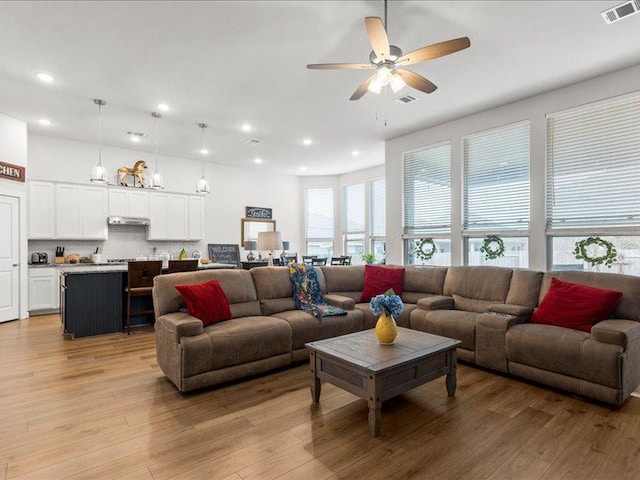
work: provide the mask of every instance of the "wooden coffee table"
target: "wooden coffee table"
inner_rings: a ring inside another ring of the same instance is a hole
[[[456,346],[462,342],[457,340],[399,327],[397,337],[393,345],[388,346],[379,344],[373,329],[309,343],[305,345],[310,351],[311,381],[311,391],[313,402],[318,404],[321,391],[321,381],[327,381],[366,400],[369,407],[368,421],[371,434],[377,436],[380,430],[381,408],[382,402],[446,374],[446,386],[449,397],[456,395]]]

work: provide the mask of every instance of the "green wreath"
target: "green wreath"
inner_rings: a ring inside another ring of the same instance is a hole
[[[490,260],[496,259],[504,255],[504,244],[503,240],[499,237],[494,235],[488,235],[484,240],[480,251],[485,254],[485,259]],[[496,248],[492,248],[492,244],[497,244]]]
[[[427,261],[431,259],[437,250],[435,242],[432,238],[427,238],[425,239],[421,239],[416,242],[415,253],[416,257],[422,260]],[[428,245],[430,250],[426,251],[424,247]]]
[[[604,240],[599,237],[589,237],[581,241],[575,243],[574,255],[577,260],[584,260],[594,266],[604,264],[609,268],[611,268],[613,264],[617,259],[617,251],[611,242]],[[588,247],[595,244],[598,248],[602,247],[606,252],[602,255],[593,257],[588,254]]]

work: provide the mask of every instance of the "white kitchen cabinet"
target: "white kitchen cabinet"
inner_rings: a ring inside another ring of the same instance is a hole
[[[107,190],[103,187],[98,187],[68,184],[56,184],[56,190],[55,209],[56,213],[55,220],[56,226],[54,239],[71,239],[102,240],[107,239],[108,231],[107,225],[108,205]]]
[[[200,240],[204,239],[204,197],[196,196],[189,196],[188,236],[190,240]]]
[[[29,239],[51,239],[55,237],[55,184],[51,182],[33,181],[29,183],[29,196],[28,200],[29,208]]]
[[[37,267],[35,268],[29,268],[29,310],[32,315],[34,311],[49,311],[59,309],[59,283],[58,268],[54,267]]]
[[[114,187],[109,189],[109,216],[135,217],[140,218],[149,218],[149,196],[148,192],[141,189],[128,189],[124,187]]]
[[[203,217],[204,204],[202,197],[178,194],[154,192],[149,195],[149,212],[150,224],[148,232],[148,240],[199,240],[204,238]]]

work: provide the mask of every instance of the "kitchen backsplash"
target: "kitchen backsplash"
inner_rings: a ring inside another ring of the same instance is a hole
[[[147,241],[147,229],[139,226],[109,226],[108,240],[102,241],[76,240],[28,240],[29,260],[32,252],[46,252],[49,257],[49,263],[53,263],[57,246],[65,247],[65,256],[71,253],[77,253],[83,257],[89,257],[99,247],[103,262],[116,258],[135,258],[141,255],[147,256],[153,253],[154,246],[157,254],[168,251],[174,258],[178,258],[180,251],[184,248],[190,258],[194,251],[200,251],[203,258],[208,258],[207,245],[202,241]]]

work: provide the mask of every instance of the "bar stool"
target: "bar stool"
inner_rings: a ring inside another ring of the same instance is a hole
[[[193,271],[197,270],[199,261],[196,259],[191,259],[187,260],[168,260],[168,273],[184,272]]]
[[[131,325],[130,321],[132,316],[150,316],[154,317],[153,305],[150,310],[131,311],[132,299],[138,297],[147,297],[152,298],[153,284],[154,277],[162,273],[162,261],[133,261],[128,263],[127,285],[125,291],[127,294],[127,309],[126,322],[127,334],[130,335]]]

